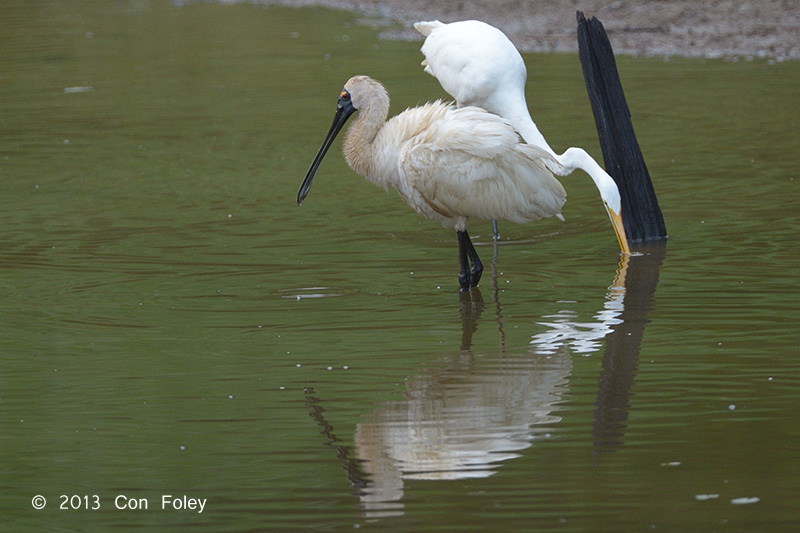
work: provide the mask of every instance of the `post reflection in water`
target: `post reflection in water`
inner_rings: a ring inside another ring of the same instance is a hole
[[[606,339],[593,426],[593,452],[612,451],[622,443],[628,408],[628,395],[634,379],[646,318],[665,251],[664,244],[622,259],[604,305],[591,322],[579,322],[567,311],[544,317],[547,331],[533,336],[527,353],[507,355],[495,272],[492,278],[492,296],[500,343],[498,356],[476,356],[470,350],[473,336],[487,307],[479,290],[460,293],[459,307],[462,323],[461,349],[452,356],[444,369],[422,373],[408,380],[404,400],[387,402],[355,428],[354,453],[341,445],[325,422],[319,400],[308,394],[309,407],[340,459],[368,519],[403,514],[404,480],[450,480],[489,477],[503,462],[520,456],[520,452],[556,432],[561,418],[557,412],[572,369],[572,354],[598,352]]]
[[[594,452],[612,452],[621,445],[628,416],[629,395],[637,368],[640,349],[647,320],[646,315],[651,306],[658,280],[660,268],[666,253],[666,241],[661,241],[640,249],[640,253],[626,259],[623,283],[624,295],[620,311],[606,338],[592,431]]]
[[[576,322],[570,310],[546,317],[553,321],[539,323],[551,329],[533,337],[531,344],[538,353],[558,353],[570,347],[573,352],[586,354],[598,351],[605,338],[605,348],[600,376],[592,431],[593,439],[593,453],[612,452],[621,445],[628,416],[629,394],[638,365],[638,359],[648,311],[658,282],[659,270],[666,253],[665,240],[656,243],[639,246],[639,251],[634,255],[627,255],[622,258],[613,284],[609,288],[603,310],[596,313],[594,322]]]

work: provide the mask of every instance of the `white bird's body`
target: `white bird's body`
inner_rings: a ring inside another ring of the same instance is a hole
[[[598,189],[614,226],[622,251],[629,252],[628,244],[621,221],[621,199],[616,183],[584,149],[572,147],[560,155],[551,148],[530,116],[525,97],[526,70],[524,61],[514,45],[500,30],[482,22],[473,20],[445,24],[438,21],[418,22],[413,26],[426,37],[421,50],[425,57],[423,62],[424,70],[435,77],[446,91],[455,98],[459,106],[477,106],[507,119],[527,143],[541,148],[553,157],[545,160],[549,169],[556,175],[567,176],[577,169],[583,170],[591,177]]]
[[[347,118],[358,109],[359,115],[347,132],[343,147],[345,158],[354,171],[379,186],[395,189],[407,204],[423,215],[458,231],[463,269],[460,278],[463,289],[476,286],[482,267],[466,232],[467,220],[472,217],[507,220],[520,223],[559,215],[567,196],[564,188],[548,169],[553,156],[539,147],[521,142],[515,130],[505,119],[475,107],[457,108],[439,101],[407,110],[387,121],[390,99],[380,83],[366,76],[355,76],[347,82],[341,94],[334,122],[298,193],[298,204],[306,197],[319,163]],[[465,263],[467,256],[472,263],[470,272]]]
[[[563,187],[546,168],[544,161],[549,155],[537,147],[521,143],[512,127],[499,117],[474,107],[459,108],[438,101],[410,109],[386,121],[388,108],[362,111],[347,133],[343,147],[347,161],[351,168],[378,186],[395,189],[407,204],[426,217],[440,222],[446,227],[465,231],[468,218],[501,219],[522,223],[558,215],[567,197]]]
[[[477,106],[503,117],[510,121],[527,143],[535,145],[555,154],[531,118],[526,104],[525,89],[527,74],[523,59],[513,44],[502,31],[485,23],[473,20],[445,24],[438,21],[417,22],[413,26],[426,37],[421,50],[425,58],[423,62],[424,70],[439,81],[443,89],[455,99],[459,106]]]

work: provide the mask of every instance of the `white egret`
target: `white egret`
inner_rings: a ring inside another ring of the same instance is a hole
[[[619,190],[615,182],[595,160],[583,149],[571,146],[560,156],[551,148],[530,116],[525,97],[526,67],[517,49],[502,31],[488,24],[473,20],[445,24],[438,21],[415,22],[414,27],[426,37],[421,50],[425,57],[423,62],[424,70],[435,77],[447,93],[454,97],[459,106],[477,106],[507,119],[527,143],[540,147],[552,156],[545,164],[556,175],[567,176],[577,169],[583,170],[591,177],[598,189],[613,226],[623,253],[629,253],[630,249],[621,216],[621,202]]]
[[[555,163],[550,153],[537,146],[521,142],[516,132],[506,119],[476,107],[456,107],[439,101],[407,110],[387,121],[390,97],[382,84],[366,76],[356,76],[348,80],[340,94],[334,120],[298,191],[297,201],[300,205],[307,195],[320,163],[348,118],[356,111],[360,113],[346,133],[343,148],[346,161],[353,170],[378,186],[395,189],[407,204],[421,214],[457,231],[461,269],[459,276],[461,290],[467,290],[478,285],[483,267],[467,232],[467,222],[470,217],[507,220],[519,223],[555,216],[562,219],[560,212],[566,198],[565,189],[547,168]]]

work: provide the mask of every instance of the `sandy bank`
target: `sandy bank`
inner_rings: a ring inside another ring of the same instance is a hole
[[[502,29],[520,49],[525,51],[558,52],[577,51],[575,12],[580,9],[589,17],[594,16],[603,21],[616,54],[704,57],[763,57],[781,61],[800,58],[800,12],[796,0],[770,0],[748,1],[722,0],[542,0],[530,1],[488,0],[467,1],[451,0],[260,0],[265,4],[296,6],[316,5],[355,11],[370,19],[391,22],[381,31],[381,37],[389,39],[422,40],[411,25],[414,21],[436,19],[446,22],[469,19],[483,20]]]

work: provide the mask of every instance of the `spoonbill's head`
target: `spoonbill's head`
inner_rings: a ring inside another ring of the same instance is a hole
[[[308,194],[313,180],[322,160],[336,137],[350,117],[359,109],[368,114],[371,107],[381,108],[381,113],[385,113],[389,109],[388,93],[381,83],[367,76],[359,75],[351,78],[347,81],[339,96],[337,107],[333,122],[298,191],[297,202],[299,206]]]

